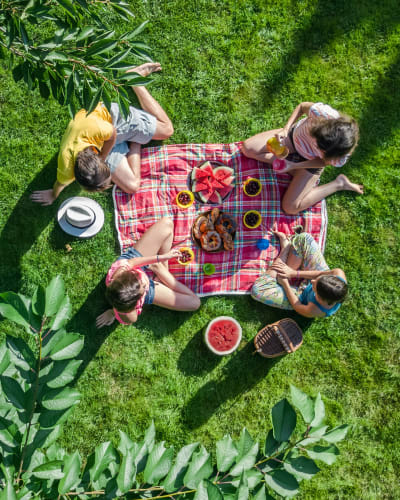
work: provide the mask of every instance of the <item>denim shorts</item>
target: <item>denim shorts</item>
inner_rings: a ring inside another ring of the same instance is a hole
[[[154,282],[150,277],[149,279],[149,289],[146,294],[145,298],[144,303],[149,305],[153,303],[154,301],[155,290],[155,286]],[[117,260],[126,259],[131,259],[137,257],[143,257],[143,255],[132,246],[123,253]],[[146,266],[144,266],[140,268],[140,269],[144,270],[149,268]]]

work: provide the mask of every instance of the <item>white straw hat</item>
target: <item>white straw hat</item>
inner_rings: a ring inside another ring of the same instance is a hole
[[[81,238],[90,238],[100,231],[104,223],[104,213],[100,205],[95,201],[89,198],[83,197],[73,197],[64,201],[59,208],[57,215],[57,219],[60,226],[66,233]]]

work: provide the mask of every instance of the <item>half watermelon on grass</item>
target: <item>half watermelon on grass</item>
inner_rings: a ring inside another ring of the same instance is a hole
[[[221,356],[230,354],[236,350],[240,343],[242,336],[242,329],[239,323],[234,318],[226,316],[220,316],[211,321],[205,329],[204,338],[206,344],[210,351]]]

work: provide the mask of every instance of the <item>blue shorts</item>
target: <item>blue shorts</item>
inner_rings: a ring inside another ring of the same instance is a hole
[[[149,289],[146,294],[144,302],[144,304],[149,304],[147,305],[153,304],[154,300],[155,290],[155,286],[154,282],[150,277],[149,280]],[[118,260],[125,259],[129,259],[137,257],[143,257],[143,255],[132,246],[117,259]],[[144,266],[140,268],[143,270],[148,269],[148,267]]]

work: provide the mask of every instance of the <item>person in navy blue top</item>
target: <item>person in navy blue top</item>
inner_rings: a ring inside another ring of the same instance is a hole
[[[276,230],[276,225],[271,232],[280,240],[281,250],[279,256],[268,270],[256,280],[251,293],[253,298],[267,305],[283,309],[292,309],[306,317],[328,317],[334,314],[340,307],[347,294],[348,287],[344,271],[340,268],[330,269],[329,268],[318,245],[310,234],[304,232],[294,235],[290,241],[285,234]],[[290,283],[290,279],[296,279],[296,286]]]

